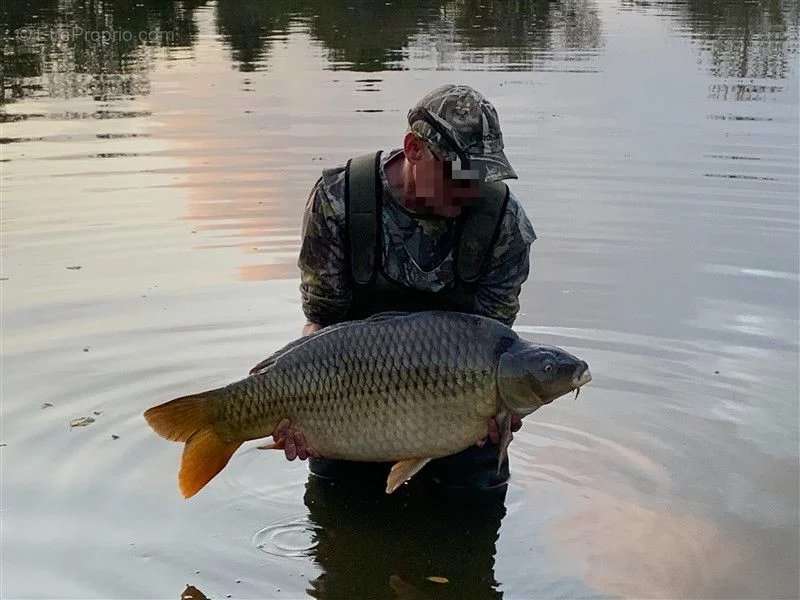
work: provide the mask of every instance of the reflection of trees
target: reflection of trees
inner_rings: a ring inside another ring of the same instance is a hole
[[[370,0],[307,0],[303,3],[306,14],[310,15],[310,31],[312,36],[322,42],[329,51],[329,58],[335,67],[358,71],[375,71],[399,68],[406,47],[411,36],[418,31],[422,23],[438,19],[440,2],[432,0],[395,0],[387,6],[385,2],[377,2]]]
[[[268,56],[271,39],[278,32],[286,34],[291,15],[291,8],[295,3],[290,0],[220,0],[217,7],[217,26],[220,34],[232,48],[233,60],[238,62],[242,71],[253,71],[256,63],[261,62]]]
[[[444,4],[446,13],[452,14],[462,43],[472,48],[506,49],[508,62],[524,61],[529,62],[532,53],[550,49],[588,49],[602,46],[600,22],[595,3],[590,0],[565,0],[559,3],[548,0],[507,1],[501,0],[452,0]]]
[[[154,47],[191,46],[196,34],[191,12],[205,0],[188,0],[181,2],[169,0],[101,0],[86,3],[75,0],[15,0],[2,3],[0,26],[7,31],[3,41],[3,102],[34,94],[44,85],[50,97],[92,96],[97,99],[146,94],[148,90],[148,50]]]
[[[692,37],[703,49],[702,53],[714,75],[724,77],[782,79],[786,78],[797,53],[798,43],[798,5],[796,0],[751,0],[745,1],[689,0],[685,3],[679,4],[672,15],[692,33]],[[627,7],[664,7],[659,4],[644,3],[637,0],[624,0],[623,5]]]
[[[273,41],[289,35],[292,23],[325,46],[333,68],[360,71],[399,69],[409,53],[424,54],[436,46],[436,51],[449,53],[444,60],[453,61],[448,49],[465,49],[471,52],[463,59],[473,63],[488,61],[529,69],[535,55],[546,60],[550,49],[596,48],[601,44],[599,20],[593,0],[394,0],[390,3],[362,0],[219,0],[216,11],[218,28],[240,70],[253,70],[267,61]],[[37,93],[41,85],[53,97],[93,96],[98,99],[145,94],[149,91],[148,71],[152,47],[191,46],[197,37],[192,12],[206,0],[15,0],[0,4],[0,24],[8,33],[3,41],[4,101]],[[452,44],[438,44],[444,35]]]
[[[358,71],[372,71],[390,68],[402,59],[402,51],[410,37],[419,27],[419,23],[437,16],[439,3],[432,0],[395,0],[389,4],[367,0],[279,0],[271,3],[260,0],[221,0],[218,7],[219,32],[231,47],[234,60],[240,63],[240,70],[249,71],[266,58],[276,33],[286,35],[291,21],[306,28],[312,37],[322,42],[327,49],[330,61],[340,68]]]
[[[451,0],[445,4],[445,12],[453,21],[455,42],[469,52],[462,59],[472,63],[484,63],[490,60],[508,70],[530,70],[534,64],[534,60],[545,61],[556,58],[559,50],[595,49],[602,46],[601,25],[594,0],[564,0],[557,2],[546,0]],[[572,60],[578,60],[584,56],[572,52]],[[452,60],[445,55],[445,61]]]
[[[709,51],[711,69],[716,75],[747,78],[785,78],[789,69],[790,35],[797,36],[797,29],[791,32],[787,23],[788,6],[774,0],[760,0],[753,2],[733,2],[721,4],[708,0],[694,0],[687,5],[693,30],[705,32],[712,41]],[[792,3],[796,14],[797,4]]]
[[[547,0],[395,0],[388,4],[371,0],[283,0],[267,3],[262,0],[225,0],[219,3],[219,29],[232,49],[233,56],[243,70],[249,70],[269,53],[270,35],[276,32],[286,33],[291,22],[307,27],[311,36],[324,44],[333,67],[356,71],[377,71],[403,68],[401,63],[408,53],[427,48],[414,48],[425,44],[424,40],[447,33],[454,44],[470,49],[491,49],[493,61],[504,63],[519,62],[530,65],[534,53],[554,49],[595,48],[601,45],[600,23],[593,0],[565,0],[558,2]],[[427,38],[414,38],[420,34],[428,34]],[[470,60],[475,63],[481,58],[473,56]]]

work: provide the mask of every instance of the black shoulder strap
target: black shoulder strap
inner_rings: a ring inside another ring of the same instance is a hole
[[[456,269],[459,279],[467,283],[474,283],[481,276],[486,260],[496,241],[508,200],[509,190],[504,182],[481,183],[480,200],[467,211],[465,211],[460,230]]]
[[[382,192],[382,187],[378,174],[378,168],[381,152],[377,152],[356,157],[348,161],[345,178],[345,195],[349,259],[352,276],[356,284],[365,285],[371,282],[374,277],[379,241],[378,217]]]

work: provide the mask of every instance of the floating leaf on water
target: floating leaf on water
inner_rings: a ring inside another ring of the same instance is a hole
[[[88,347],[84,347],[83,350],[83,352],[89,352],[90,348]]]
[[[112,434],[111,437],[114,440],[116,440],[120,438],[120,436],[116,434]]]
[[[94,418],[90,416],[86,416],[82,417],[76,418],[70,421],[70,428],[77,427],[82,427],[87,426],[95,422]]]
[[[100,416],[102,413],[102,411],[94,410],[93,413],[96,416]]]
[[[181,596],[181,600],[208,600],[208,597],[204,593],[194,586],[187,584],[186,589],[182,592]]]
[[[44,409],[49,408],[54,406],[52,403],[46,402],[41,405],[41,409]]]
[[[66,269],[71,270],[79,270],[83,267],[80,265],[75,265],[73,266],[67,266]]]
[[[429,576],[425,578],[429,581],[440,584],[444,584],[449,583],[449,579],[445,577],[437,576]]]

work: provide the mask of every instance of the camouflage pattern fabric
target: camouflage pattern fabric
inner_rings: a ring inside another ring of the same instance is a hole
[[[301,272],[301,293],[303,310],[308,320],[325,326],[345,319],[352,298],[349,266],[346,260],[345,189],[345,167],[325,170],[313,188],[305,209],[302,228],[302,244],[298,262]],[[403,151],[399,149],[382,154],[379,169],[384,192],[383,199],[382,224],[384,244],[381,257],[383,270],[390,278],[404,286],[418,290],[436,292],[453,285],[455,274],[454,248],[457,242],[454,219],[412,213],[403,208],[386,178],[385,165]],[[507,325],[512,325],[519,310],[519,295],[523,282],[528,278],[530,245],[536,238],[532,225],[512,192],[502,221],[500,231],[484,274],[478,282],[472,312],[493,318]]]
[[[426,95],[411,108],[408,113],[409,129],[427,142],[439,159],[453,161],[457,160],[457,154],[452,148],[430,124],[413,116],[417,108],[424,108],[437,123],[442,128],[457,141],[469,156],[474,168],[478,168],[482,179],[489,182],[518,177],[504,152],[503,138],[496,109],[482,94],[470,86],[464,85],[447,84],[433,90]]]

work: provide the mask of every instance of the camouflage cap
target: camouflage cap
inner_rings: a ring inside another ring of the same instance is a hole
[[[458,153],[447,139],[447,135],[442,136],[442,129],[459,145],[468,158],[472,169],[478,169],[481,179],[488,182],[518,177],[503,151],[504,145],[496,109],[480,92],[467,85],[447,84],[431,91],[409,110],[408,117],[410,129],[430,144],[439,156],[447,160],[457,160]],[[428,122],[431,118],[436,122],[436,127]]]

